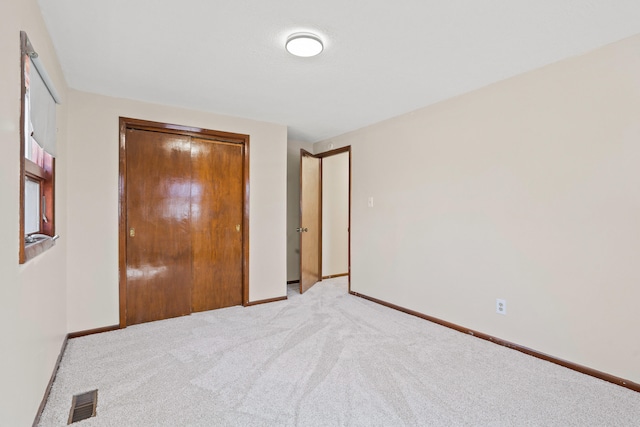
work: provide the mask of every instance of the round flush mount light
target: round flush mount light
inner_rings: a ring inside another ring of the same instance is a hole
[[[320,38],[314,34],[310,33],[294,33],[287,38],[286,47],[287,51],[295,56],[304,57],[311,57],[320,54],[323,50],[323,44]]]

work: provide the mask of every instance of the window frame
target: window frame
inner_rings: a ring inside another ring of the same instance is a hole
[[[41,253],[54,246],[57,238],[55,234],[55,156],[46,153],[42,167],[26,157],[26,139],[32,136],[26,133],[27,126],[29,119],[26,107],[27,83],[26,79],[27,69],[27,58],[30,62],[29,71],[30,76],[37,71],[31,58],[37,56],[25,31],[20,31],[20,40],[21,109],[20,116],[20,148],[19,152],[20,158],[19,197],[19,263],[23,264]],[[26,241],[28,236],[25,232],[25,185],[26,178],[40,182],[40,196],[39,229],[37,233],[29,233],[29,236],[36,234],[47,237],[32,243]]]

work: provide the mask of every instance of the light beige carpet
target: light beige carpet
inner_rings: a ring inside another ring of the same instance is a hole
[[[246,308],[235,307],[126,328],[122,330],[70,340],[41,421],[41,426],[66,426],[72,395],[98,388],[97,417],[76,424],[80,426],[397,426],[640,426],[640,394],[390,309],[347,294],[346,277],[322,282],[303,295],[290,292],[290,300]]]

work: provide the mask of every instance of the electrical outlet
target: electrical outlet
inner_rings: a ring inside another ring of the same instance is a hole
[[[506,315],[506,308],[507,310],[506,304],[506,300],[502,299],[496,299],[496,313],[504,315]]]
[[[374,205],[374,201],[373,197],[369,197],[368,200],[368,207],[372,208]]]

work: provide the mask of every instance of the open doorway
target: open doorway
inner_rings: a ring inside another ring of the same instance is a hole
[[[324,278],[345,277],[349,278],[350,270],[350,188],[351,151],[349,146],[338,149],[314,155],[303,149],[300,152],[300,209],[299,222],[296,230],[300,237],[300,265],[299,292],[303,293]]]
[[[344,152],[322,158],[322,264],[322,279],[344,276],[348,276],[349,270],[349,169],[350,152]]]

